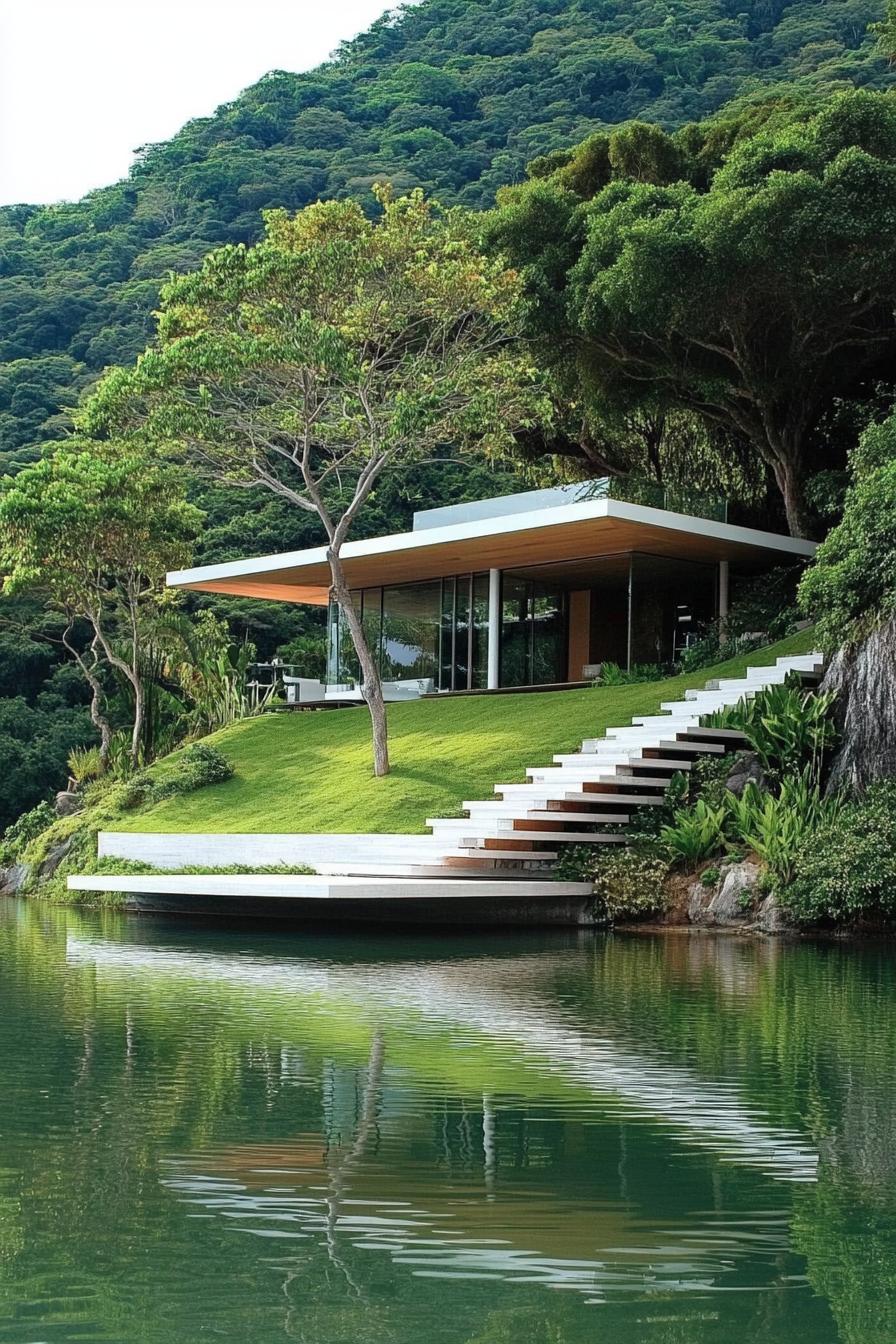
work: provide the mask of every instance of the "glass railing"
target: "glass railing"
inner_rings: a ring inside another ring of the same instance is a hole
[[[609,498],[718,522],[727,522],[727,501],[721,497],[701,494],[683,487],[662,485],[654,481],[640,478],[616,478],[604,477],[589,483],[581,498],[594,499]]]

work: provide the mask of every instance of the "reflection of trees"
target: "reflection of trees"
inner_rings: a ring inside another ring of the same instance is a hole
[[[793,1191],[792,1235],[815,1290],[829,1301],[845,1344],[889,1344],[896,1336],[896,1135],[891,1098],[896,1059],[892,1012],[894,971],[887,958],[836,949],[786,948],[722,939],[557,940],[554,952],[441,958],[430,949],[408,963],[329,945],[325,963],[273,953],[252,958],[251,935],[216,949],[213,935],[166,932],[167,945],[154,947],[152,925],[109,925],[133,942],[100,941],[93,965],[63,938],[79,917],[19,906],[18,924],[0,924],[0,1017],[16,1114],[24,1117],[0,1158],[0,1235],[4,1312],[25,1292],[39,1300],[39,1264],[70,1267],[92,1296],[92,1316],[113,1337],[163,1344],[144,1323],[155,1319],[151,1285],[129,1282],[135,1234],[148,1233],[171,1275],[195,1275],[201,1300],[212,1282],[233,1283],[236,1300],[209,1301],[209,1329],[231,1339],[291,1337],[312,1344],[417,1344],[426,1310],[452,1324],[444,1338],[478,1344],[576,1344],[593,1339],[594,1319],[579,1293],[548,1294],[543,1267],[593,1255],[622,1242],[623,1220],[600,1227],[577,1210],[590,1193],[652,1216],[652,1193],[676,1155],[673,1122],[629,1125],[619,1099],[599,1096],[563,1076],[558,1058],[524,1056],[510,1047],[509,1020],[526,1046],[563,1025],[576,1034],[580,1062],[597,1036],[632,1056],[686,1063],[707,1086],[733,1079],[751,1106],[813,1141],[822,1154],[820,1183]],[[441,1176],[468,1194],[455,1226],[473,1247],[496,1236],[510,1242],[517,1267],[477,1288],[465,1279],[461,1314],[457,1283],[413,1279],[414,1242],[444,1211]],[[302,1240],[262,1243],[268,1255],[252,1256],[238,1220],[251,1221],[253,1171],[267,1167],[258,1187],[291,1181]],[[688,1159],[692,1208],[735,1212],[757,1190],[753,1179],[693,1148]],[[164,1181],[167,1154],[188,1154],[185,1171],[239,1191],[237,1224],[225,1224],[213,1196],[207,1221],[190,1222],[183,1189]],[[420,1227],[391,1229],[397,1259],[349,1220],[358,1198],[376,1207],[395,1198],[422,1212]],[[787,1338],[800,1309],[784,1290],[738,1309],[757,1337]],[[680,1333],[686,1294],[679,1294],[657,1341],[696,1344],[712,1334]],[[331,1059],[345,1082],[343,1110],[329,1110],[320,1057]],[[288,1173],[295,1135],[317,1151],[303,1187]],[[424,1102],[392,1110],[384,1076],[388,1040],[390,1075]],[[540,1232],[539,1212],[562,1196],[571,1202],[562,1224]],[[46,1077],[31,1067],[31,1055],[56,1062],[49,1097]],[[779,1263],[798,1271],[800,1262],[786,1257],[787,1223],[781,1213]],[[180,1337],[191,1337],[187,1308],[178,1302]],[[789,1213],[792,1187],[778,1186],[778,1208]],[[425,1019],[411,1003],[410,986],[432,1014]],[[834,1328],[825,1322],[812,1339],[829,1344]],[[492,1035],[476,1024],[492,1013]],[[303,967],[304,985],[284,973]]]
[[[433,609],[431,613],[401,614],[384,610],[382,628],[381,661],[381,674],[386,679],[435,676],[437,670],[439,643],[439,628],[438,593],[433,596]],[[392,657],[389,650],[389,644],[399,644],[406,652],[406,656]]]

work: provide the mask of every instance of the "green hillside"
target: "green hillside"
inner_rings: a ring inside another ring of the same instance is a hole
[[[375,780],[370,769],[370,722],[364,709],[266,716],[243,721],[207,739],[235,764],[232,780],[163,802],[110,828],[146,832],[348,833],[423,832],[426,817],[458,815],[464,800],[491,797],[495,783],[523,780],[526,765],[549,763],[554,753],[576,751],[584,738],[627,723],[634,715],[655,713],[663,701],[679,698],[687,687],[702,686],[711,676],[739,676],[748,664],[767,665],[779,657],[811,650],[814,632],[806,632],[713,668],[659,682],[572,691],[425,700],[390,706],[392,774]],[[163,761],[155,770],[161,775],[167,767]]]
[[[419,184],[447,200],[486,208],[500,185],[522,178],[527,162],[636,116],[673,128],[711,116],[733,98],[766,97],[772,89],[798,100],[845,86],[890,87],[896,80],[866,29],[883,15],[884,0],[621,0],[425,0],[393,12],[308,74],[275,71],[209,116],[191,122],[169,141],[140,149],[128,179],[93,192],[80,201],[48,207],[16,204],[0,208],[0,475],[38,457],[42,444],[64,434],[79,396],[109,363],[128,363],[147,344],[160,283],[170,272],[191,269],[212,246],[257,238],[264,208],[296,209],[321,196],[369,196],[372,181],[388,177],[401,189]],[[87,689],[60,649],[61,623],[28,598],[0,605],[0,827],[65,783],[67,751],[94,738],[86,710]],[[271,496],[203,487],[196,493],[208,516],[196,563],[313,545],[321,539],[310,517]],[[404,530],[414,506],[500,493],[517,485],[511,472],[496,477],[487,465],[427,463],[382,484],[358,521],[355,536]],[[313,612],[290,604],[202,598],[227,619],[235,638],[252,640],[260,656],[319,657],[323,631]],[[283,50],[283,65],[299,62],[302,53]]]
[[[14,204],[0,210],[0,467],[33,458],[36,444],[57,434],[79,392],[106,364],[129,362],[147,344],[160,277],[192,267],[213,245],[258,237],[261,210],[272,207],[298,208],[319,197],[354,195],[367,198],[373,181],[388,176],[400,189],[420,184],[444,198],[480,208],[492,204],[496,187],[521,178],[530,159],[580,140],[591,131],[635,117],[672,128],[710,115],[731,99],[786,80],[808,94],[846,85],[882,87],[893,81],[866,28],[884,12],[881,0],[658,0],[424,0],[397,10],[342,47],[330,62],[304,75],[274,71],[212,115],[192,121],[168,142],[142,147],[127,180],[91,193],[81,201],[46,208]],[[301,55],[283,50],[284,66]]]

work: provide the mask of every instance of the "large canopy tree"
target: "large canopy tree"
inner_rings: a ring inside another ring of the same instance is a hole
[[[851,394],[862,379],[881,369],[896,350],[896,100],[887,95],[856,91],[833,98],[819,110],[769,108],[758,128],[756,110],[747,108],[743,125],[691,127],[671,139],[660,133],[596,138],[573,155],[536,167],[541,176],[505,194],[494,221],[494,238],[524,272],[536,347],[550,363],[568,400],[580,407],[587,431],[589,409],[604,403],[627,408],[666,406],[694,414],[705,424],[751,446],[771,471],[782,496],[792,534],[810,535],[813,522],[806,498],[806,477],[829,463],[818,460],[819,425],[837,398]]]
[[[133,705],[131,757],[135,766],[140,754],[146,698],[142,664],[147,625],[165,600],[164,571],[187,563],[202,520],[201,512],[183,499],[182,484],[172,470],[116,445],[86,445],[75,440],[60,442],[43,460],[4,482],[0,496],[0,565],[6,593],[34,592],[68,619],[63,641],[91,687],[91,716],[100,736],[103,759],[107,758],[112,734],[104,708],[104,691],[99,671],[103,663],[116,670],[131,689]],[[92,637],[86,651],[71,637],[76,620],[88,622]]]
[[[163,293],[158,339],[133,368],[110,371],[83,411],[82,427],[95,434],[128,435],[160,452],[171,452],[228,486],[265,489],[318,518],[326,538],[332,589],[356,650],[373,728],[375,773],[388,773],[387,727],[379,671],[351,596],[341,554],[360,511],[385,473],[418,461],[447,445],[476,440],[485,450],[506,451],[515,429],[531,426],[550,409],[521,340],[520,290],[517,276],[479,248],[477,219],[456,208],[444,213],[418,193],[396,201],[385,188],[377,193],[382,213],[373,221],[353,202],[318,203],[293,216],[277,211],[267,217],[266,238],[254,247],[227,247],[210,254],[201,270],[172,281]]]

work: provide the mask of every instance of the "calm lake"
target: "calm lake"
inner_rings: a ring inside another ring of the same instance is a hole
[[[0,1342],[14,1344],[78,1341],[351,1344],[753,1344],[893,1344],[896,1327],[896,959],[890,950],[763,943],[691,935],[361,936],[202,926],[183,921],[92,915],[0,900]]]

